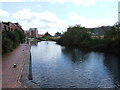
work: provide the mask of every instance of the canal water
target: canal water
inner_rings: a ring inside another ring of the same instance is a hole
[[[102,53],[98,52],[91,51],[91,52],[82,51],[78,49],[72,48],[66,48],[62,46],[58,45],[54,42],[48,41],[41,41],[43,42],[34,43],[31,45],[32,63],[32,67],[33,79],[32,81],[38,85],[43,88],[112,88],[116,87],[115,82],[120,82],[120,58],[116,56],[109,54]]]

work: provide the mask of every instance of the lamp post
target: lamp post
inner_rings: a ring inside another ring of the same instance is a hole
[[[2,31],[2,21],[0,19],[0,31]]]

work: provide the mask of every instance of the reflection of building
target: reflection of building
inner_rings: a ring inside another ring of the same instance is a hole
[[[24,30],[23,30],[21,25],[18,23],[6,22],[1,22],[0,24],[0,28],[2,31],[7,30],[8,31],[12,31],[19,30],[24,33]]]
[[[38,32],[37,28],[31,28],[27,31],[26,32],[26,37],[30,38],[31,37],[38,37]]]

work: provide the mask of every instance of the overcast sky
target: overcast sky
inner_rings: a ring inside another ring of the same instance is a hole
[[[54,33],[58,31],[59,32],[65,31],[68,26],[77,24],[81,24],[82,26],[89,27],[89,28],[94,27],[110,25],[114,25],[115,21],[116,23],[118,19],[118,1],[120,0],[0,0],[0,20],[3,21],[19,22],[22,26],[24,30],[28,30],[30,28],[38,28],[39,32],[39,33],[43,34],[48,31],[50,34],[54,35]]]

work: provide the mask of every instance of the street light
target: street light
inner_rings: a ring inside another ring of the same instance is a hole
[[[2,21],[0,19],[0,31],[2,31]]]

